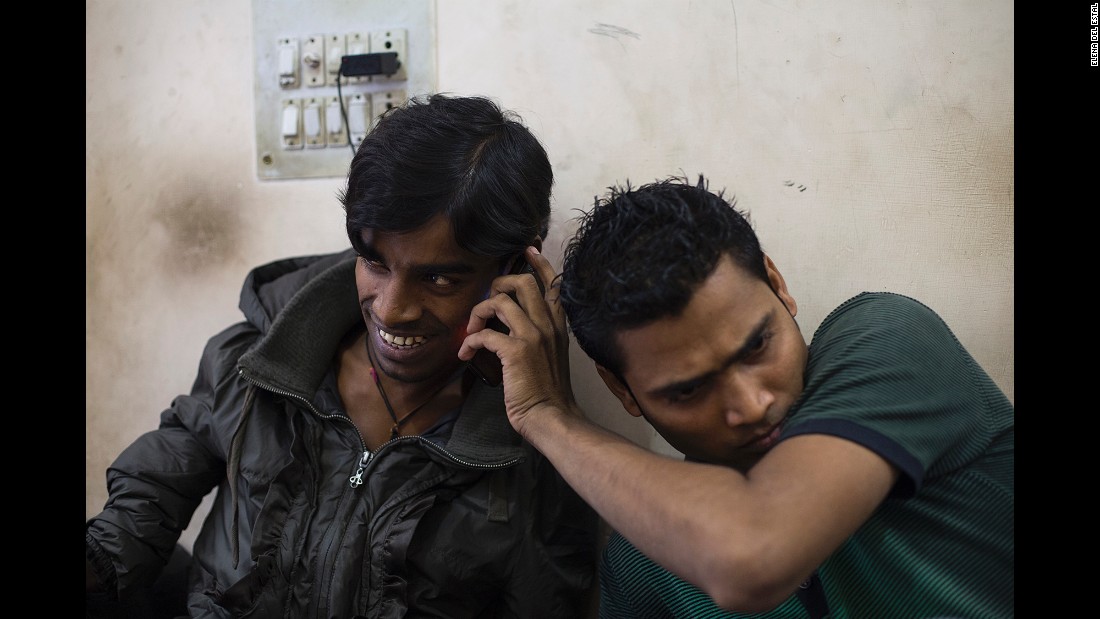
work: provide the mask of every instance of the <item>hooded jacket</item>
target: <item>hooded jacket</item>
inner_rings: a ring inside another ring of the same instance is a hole
[[[246,279],[239,305],[246,318],[208,340],[191,393],[176,398],[162,414],[159,428],[140,437],[108,468],[109,501],[103,512],[86,522],[87,552],[102,582],[123,597],[130,588],[147,586],[159,574],[201,500],[216,487],[214,504],[194,544],[188,607],[193,617],[315,617],[329,619],[423,617],[458,619],[467,617],[572,618],[581,616],[594,578],[597,529],[596,514],[567,486],[555,469],[511,428],[504,411],[503,389],[474,384],[448,436],[435,441],[423,436],[398,437],[370,452],[340,403],[332,368],[339,341],[362,319],[354,281],[355,253],[350,250],[335,254],[285,259],[254,269]]]

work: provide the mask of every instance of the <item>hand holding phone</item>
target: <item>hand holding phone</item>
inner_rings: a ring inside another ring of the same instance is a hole
[[[469,368],[486,384],[493,387],[499,386],[503,379],[503,369],[500,361],[496,354],[486,348],[480,348],[469,363]],[[540,290],[544,292],[542,283],[533,269],[524,258],[523,254],[518,254],[514,260],[512,268],[508,273],[512,275],[526,273],[531,273],[534,277],[539,286]],[[494,317],[486,321],[486,327],[505,334],[509,334],[509,330],[498,318]],[[516,300],[515,295],[510,293],[511,299]]]

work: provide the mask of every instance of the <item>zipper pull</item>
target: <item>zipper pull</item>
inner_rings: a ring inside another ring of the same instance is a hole
[[[365,468],[372,458],[372,455],[370,451],[364,451],[358,463],[358,467],[354,475],[349,478],[350,484],[353,489],[358,487],[363,483],[362,476]]]

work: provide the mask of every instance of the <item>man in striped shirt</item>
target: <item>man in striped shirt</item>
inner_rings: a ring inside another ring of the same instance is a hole
[[[475,308],[461,358],[484,346],[503,360],[506,403],[511,425],[536,446],[613,528],[601,565],[601,617],[906,618],[1001,618],[1014,616],[1014,407],[933,310],[912,298],[892,293],[862,293],[842,303],[825,318],[808,345],[796,321],[798,306],[776,264],[766,255],[745,215],[700,177],[697,183],[675,177],[636,188],[614,188],[585,215],[567,249],[560,279],[546,259],[529,247],[527,258],[548,289],[544,296],[527,275],[504,279],[498,293]],[[569,387],[566,321],[581,348],[595,361],[600,376],[630,414],[643,418],[685,457],[681,460],[653,453],[585,419]],[[510,335],[481,329],[494,314],[511,327]]]

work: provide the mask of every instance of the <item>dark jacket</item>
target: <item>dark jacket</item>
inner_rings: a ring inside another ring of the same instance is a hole
[[[178,397],[162,415],[160,427],[130,445],[108,469],[109,502],[103,512],[86,523],[88,553],[102,579],[124,596],[128,588],[146,586],[157,576],[202,498],[217,486],[213,507],[194,545],[189,610],[195,617],[405,617],[579,617],[594,576],[596,516],[564,482],[553,467],[512,429],[504,413],[502,389],[475,385],[443,446],[417,435],[388,442],[372,454],[341,408],[331,366],[340,340],[362,318],[354,285],[354,252],[345,253],[287,259],[256,268],[246,280],[239,305],[247,320],[228,328],[208,341],[191,394]]]

